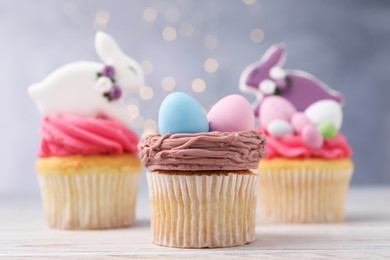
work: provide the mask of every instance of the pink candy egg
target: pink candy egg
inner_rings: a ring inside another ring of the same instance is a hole
[[[252,108],[249,102],[243,97],[239,95],[229,95],[222,99],[212,107],[207,116],[209,123],[210,131],[220,131],[225,132],[238,131],[242,131],[254,129],[254,116]]]
[[[293,127],[297,133],[301,133],[304,127],[308,125],[313,125],[312,123],[303,112],[296,112],[291,118],[291,123]]]
[[[310,124],[303,127],[301,134],[302,139],[306,142],[307,145],[313,148],[319,148],[323,145],[324,139],[323,137],[317,129],[311,124]]]
[[[262,125],[266,126],[274,120],[279,119],[287,121],[290,121],[290,119],[296,112],[296,110],[294,106],[286,99],[279,96],[267,96],[263,101],[259,109],[259,118],[261,122]]]

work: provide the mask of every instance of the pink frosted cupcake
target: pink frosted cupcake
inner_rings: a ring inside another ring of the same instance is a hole
[[[130,117],[121,98],[124,92],[136,90],[143,81],[143,75],[137,63],[123,54],[112,38],[106,34],[99,32],[96,36],[96,46],[98,54],[106,64],[94,62],[80,62],[69,64],[55,71],[40,83],[32,85],[29,89],[29,93],[38,106],[44,117],[40,131],[42,139],[38,153],[39,158],[36,164],[46,216],[50,227],[64,229],[98,229],[124,227],[134,224],[136,195],[141,166],[136,154],[138,139],[135,133],[126,127]]]
[[[260,121],[261,125],[258,130],[267,136],[267,153],[256,171],[260,176],[259,193],[262,218],[267,221],[276,222],[335,222],[344,220],[344,208],[345,198],[353,170],[353,163],[350,158],[352,151],[344,135],[340,133],[343,115],[342,108],[342,94],[331,89],[315,77],[305,72],[293,70],[285,70],[281,68],[285,59],[284,45],[279,44],[271,47],[259,62],[249,66],[244,72],[241,79],[241,88],[246,91],[255,92],[259,98],[255,106],[255,113]]]

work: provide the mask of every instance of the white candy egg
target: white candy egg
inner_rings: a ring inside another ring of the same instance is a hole
[[[343,114],[341,105],[337,101],[326,99],[328,100],[321,100],[314,103],[309,106],[304,112],[304,113],[310,121],[316,125],[320,124],[320,123],[328,121],[333,123],[338,132],[341,127],[343,118]]]
[[[272,79],[277,80],[281,80],[285,78],[286,77],[286,73],[281,67],[277,66],[273,67],[272,67],[269,74]]]
[[[95,86],[97,90],[101,93],[103,93],[108,91],[112,88],[111,87],[113,84],[110,78],[104,76],[100,76],[95,83]]]
[[[274,93],[276,89],[276,83],[271,80],[266,79],[261,82],[259,86],[261,92],[263,92],[265,94],[270,94],[268,95],[274,94]]]
[[[267,125],[267,129],[268,133],[274,136],[281,137],[288,134],[293,132],[293,128],[291,124],[287,121],[285,120],[277,119],[275,120],[274,120]]]

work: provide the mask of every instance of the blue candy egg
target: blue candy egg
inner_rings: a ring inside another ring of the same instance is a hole
[[[206,116],[201,105],[194,99],[190,96],[184,93],[180,92],[174,92],[167,96],[162,103],[160,107],[158,119],[159,131],[161,135],[168,133],[190,133],[209,132],[209,124]]]

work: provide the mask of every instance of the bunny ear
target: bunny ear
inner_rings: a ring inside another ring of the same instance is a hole
[[[271,46],[261,58],[260,60],[248,66],[242,73],[240,77],[240,90],[243,92],[255,94],[258,97],[256,102],[260,103],[264,96],[264,93],[260,90],[260,86],[263,81],[271,79],[270,76],[271,69],[275,67],[280,67],[284,64],[285,58],[285,44],[282,43]],[[257,112],[255,109],[255,113]]]
[[[272,69],[270,68],[277,66],[281,66],[284,64],[286,55],[285,50],[285,45],[284,43],[280,43],[274,45],[270,47],[262,57],[260,61],[260,62],[263,66],[263,68],[270,70]]]
[[[98,55],[103,62],[108,63],[113,60],[115,59],[123,53],[115,41],[111,36],[106,33],[100,31],[96,33],[95,40],[95,48]]]
[[[246,92],[257,94],[259,91],[259,84],[263,81],[270,78],[270,72],[272,68],[277,67],[281,67],[285,60],[285,45],[282,43],[276,44],[270,47],[263,56],[262,56],[260,60],[248,66],[242,73],[240,79],[240,87],[241,91]]]

